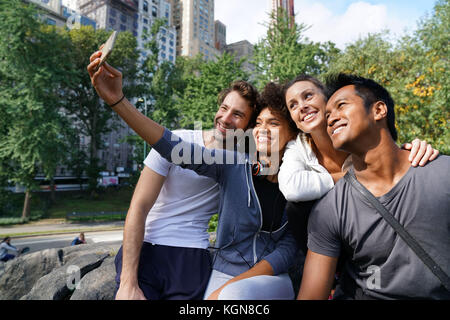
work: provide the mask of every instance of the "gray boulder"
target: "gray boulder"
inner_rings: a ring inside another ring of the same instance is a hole
[[[70,299],[74,294],[74,299],[113,299],[115,282],[114,256],[118,253],[121,243],[79,245],[58,249],[49,249],[21,256],[6,263],[0,274],[0,300],[14,300],[18,299],[29,300],[57,300]]]
[[[115,279],[116,271],[113,257],[108,257],[103,262],[100,267],[86,274],[81,280],[78,289],[77,287],[69,300],[114,300],[115,286],[116,288]]]
[[[63,266],[54,270],[50,273],[39,279],[28,294],[22,297],[21,300],[64,300],[69,299],[76,286],[85,275],[91,271],[99,267],[102,263],[109,255],[105,254],[96,254],[88,253],[77,257],[70,260],[70,262]]]
[[[0,277],[0,300],[14,300],[18,299],[29,292],[36,282],[42,277],[46,275],[56,268],[62,266],[61,257],[60,259],[62,253],[57,249],[48,249],[20,256],[4,264],[4,269]]]

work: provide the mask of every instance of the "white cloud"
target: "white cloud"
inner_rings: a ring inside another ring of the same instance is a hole
[[[335,12],[324,4],[325,1],[301,0],[294,0],[297,24],[301,22],[311,27],[304,33],[309,39],[316,42],[333,41],[341,50],[348,44],[370,33],[379,32],[385,29],[390,30],[393,35],[402,35],[405,27],[411,27],[411,21],[396,17],[399,13],[389,12],[385,4],[373,4],[363,1],[356,1],[347,6],[343,12],[339,13]],[[215,0],[215,19],[224,23],[227,28],[227,44],[245,39],[254,44],[266,34],[266,27],[261,24],[269,20],[268,13],[271,8],[271,0]]]
[[[270,11],[271,5],[271,0],[215,0],[215,19],[220,21],[226,25],[227,29],[227,43],[231,43],[243,40],[247,40],[255,44],[260,38],[265,36],[266,28],[263,24],[269,20],[268,12]]]
[[[337,14],[332,12],[324,5],[317,1],[313,3],[307,0],[297,0],[295,3],[296,19],[297,23],[303,23],[311,26],[305,33],[310,39],[316,42],[331,41],[335,43],[341,50],[347,44],[356,40],[370,33],[379,32],[386,29],[390,30],[394,34],[400,34],[406,24],[389,13],[386,6],[381,4],[375,5],[362,1],[351,3],[343,14]]]

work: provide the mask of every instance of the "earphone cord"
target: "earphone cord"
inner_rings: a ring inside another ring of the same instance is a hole
[[[277,195],[274,201],[274,203],[272,207],[271,224],[269,233],[269,237],[271,240],[275,240],[272,237],[274,221],[276,213],[276,212],[275,208],[277,203],[280,196],[280,192],[278,191]],[[261,253],[259,259],[258,257],[254,265],[262,258],[262,256],[266,250],[268,245],[268,242],[267,242],[264,247],[262,252]]]
[[[272,237],[274,222],[274,221],[276,214],[276,206],[280,197],[281,192],[278,191],[277,195],[275,198],[272,208],[271,222],[269,234],[269,239],[274,240]],[[267,248],[269,242],[267,242],[264,247],[259,257],[253,265],[252,265],[246,260],[242,254],[237,248],[232,248],[237,251],[239,255],[247,265],[249,269],[253,267],[257,262],[259,262]],[[227,245],[218,248],[209,246],[208,249],[218,250],[214,253],[214,258],[212,262],[213,266],[215,262],[218,254],[220,250],[224,249]],[[233,239],[230,243],[234,242],[234,236]]]

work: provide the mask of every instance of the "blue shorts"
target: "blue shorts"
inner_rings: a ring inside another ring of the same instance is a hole
[[[144,241],[141,251],[138,272],[138,283],[146,298],[152,300],[202,300],[211,272],[211,257],[209,251],[205,249],[193,248],[175,247],[159,245],[154,245]],[[120,285],[120,278],[122,266],[122,246],[115,258],[116,274],[116,293]]]

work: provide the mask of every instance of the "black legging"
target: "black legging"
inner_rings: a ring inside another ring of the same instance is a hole
[[[314,204],[315,204],[316,200],[300,202],[287,202],[286,209],[289,223],[288,224],[295,238],[300,249],[306,256],[307,248],[307,228],[309,215]]]

